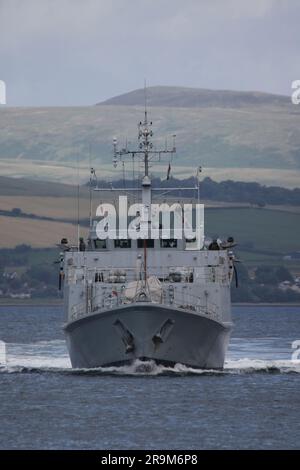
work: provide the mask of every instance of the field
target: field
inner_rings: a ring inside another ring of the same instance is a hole
[[[12,248],[20,244],[27,244],[37,248],[48,247],[54,246],[57,243],[59,243],[62,237],[66,237],[74,243],[77,235],[77,229],[76,225],[66,223],[41,220],[36,220],[23,218],[0,216],[1,237],[0,244],[0,248]],[[81,232],[86,235],[87,230],[86,229]]]
[[[44,216],[57,219],[63,219],[63,221],[72,221],[77,220],[77,191],[74,187],[74,197],[55,197],[51,196],[47,197],[33,196],[0,196],[0,210],[12,211],[15,208],[20,208],[24,214],[34,214],[40,216]],[[93,193],[93,206],[94,214],[98,204],[105,201],[109,202],[113,201],[111,192],[102,192],[100,193]],[[233,207],[248,207],[250,204],[242,203],[225,203],[214,201],[202,201],[205,205],[205,207],[224,207],[228,208]],[[80,218],[87,218],[89,213],[89,201],[88,194],[81,194],[79,207],[80,213]],[[174,202],[178,201],[178,198],[168,198],[168,200]],[[293,207],[289,210],[296,211],[297,209]],[[186,198],[186,202],[190,202],[190,199]],[[118,204],[117,199],[115,202]]]
[[[225,207],[207,208],[205,212],[205,230],[208,235],[224,238],[232,235],[241,246],[240,250],[245,251],[247,258],[268,261],[281,259],[287,253],[300,250],[300,213],[281,210],[258,209],[249,207]],[[0,216],[1,237],[0,242],[0,247],[12,247],[18,244],[25,243],[37,247],[49,247],[58,242],[62,235],[75,241],[77,230],[76,225],[57,221],[36,220],[20,217],[14,217]],[[43,216],[73,221],[77,218],[77,210],[74,198],[59,198],[47,197],[43,198],[14,196],[16,197],[0,196],[0,208],[10,210],[15,207],[21,208],[23,212],[32,213]],[[89,202],[87,198],[81,198],[80,203],[80,216],[87,218]],[[247,247],[246,252],[242,247]]]
[[[217,209],[207,210],[205,216],[205,224],[206,232],[214,236],[222,236],[233,235],[238,245],[235,251],[240,259],[247,265],[252,266],[263,265],[285,265],[294,272],[300,275],[300,260],[293,260],[287,261],[283,260],[283,256],[291,252],[300,251],[300,214],[281,210],[277,210],[246,208],[239,208],[235,209]]]
[[[52,218],[61,219],[77,220],[77,201],[75,193],[73,197],[49,197],[27,196],[0,196],[0,209],[10,211],[14,208],[20,208],[24,213],[31,214],[31,213],[40,216],[44,216]],[[88,217],[89,211],[89,200],[86,198],[80,198],[80,213],[82,217]]]
[[[205,218],[205,225],[206,229],[210,234],[223,235],[233,235],[238,242],[242,244],[249,243],[253,244],[253,249],[269,252],[273,252],[284,255],[288,252],[300,250],[300,215],[288,212],[249,208],[242,209],[221,209],[207,210]]]
[[[153,120],[154,145],[164,148],[166,136],[171,144],[173,132],[177,135],[177,150],[175,176],[185,176],[195,173],[195,168],[201,164],[206,172],[203,176],[211,176],[217,180],[229,178],[292,187],[297,186],[299,181],[300,161],[299,107],[292,105],[289,98],[263,94],[201,91],[167,87],[162,90],[149,89],[151,108],[148,112]],[[80,168],[79,175],[81,181],[89,179],[88,168],[91,162],[101,178],[112,176],[112,141],[116,134],[122,147],[127,139],[131,147],[135,147],[137,135],[137,124],[143,116],[143,109],[139,101],[127,96],[125,102],[121,98],[96,106],[79,107],[25,108],[0,108],[0,171],[2,175],[34,177],[74,184],[77,178],[77,160]],[[160,170],[167,170],[168,162]],[[153,166],[152,171],[158,170]]]
[[[239,256],[249,265],[266,264],[286,264],[296,272],[300,264],[298,260],[283,261],[283,257],[292,252],[300,251],[300,212],[299,207],[284,206],[268,206],[264,208],[255,208],[245,204],[203,201],[205,205],[205,231],[208,236],[226,238],[233,235],[239,245],[236,250]],[[11,211],[16,208],[22,209],[23,214],[33,214],[40,217],[51,217],[54,221],[39,220],[26,217],[15,217],[0,215],[0,248],[14,247],[20,244],[28,244],[36,248],[54,248],[62,237],[66,237],[74,244],[77,234],[77,226],[75,222],[77,218],[77,190],[75,186],[46,182],[0,177],[0,210]],[[87,219],[89,215],[89,192],[87,187],[80,187],[80,219]],[[93,214],[97,206],[101,201],[111,201],[114,193],[107,192],[103,193],[94,193]],[[87,235],[86,227],[81,233]]]

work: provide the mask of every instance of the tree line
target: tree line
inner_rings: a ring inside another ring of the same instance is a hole
[[[219,183],[206,176],[204,179],[199,181],[201,199],[216,200],[214,201],[247,203],[262,207],[265,205],[300,205],[300,188],[289,189],[277,186],[267,186],[254,182],[244,182],[228,180]],[[172,176],[168,179],[152,178],[153,187],[160,188],[160,187],[172,189],[180,187],[181,189],[176,189],[168,194],[175,196],[188,197],[192,198],[197,196],[198,179],[194,177],[179,179]],[[123,189],[141,186],[139,180],[120,179],[110,183],[102,180],[94,183],[103,188],[109,188],[113,186],[114,188]],[[188,188],[196,188],[194,189],[186,189]]]

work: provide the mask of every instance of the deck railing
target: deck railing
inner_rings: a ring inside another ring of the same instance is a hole
[[[168,268],[163,267],[153,268],[147,268],[147,277],[155,276],[162,282],[171,282],[178,283],[180,282],[191,283],[195,282],[200,283],[219,283],[223,284],[229,282],[229,275],[225,273],[217,266],[209,266],[198,268],[194,266],[188,267],[169,266]],[[114,267],[98,268],[84,268],[69,269],[66,278],[66,282],[70,283],[74,283],[83,281],[100,282],[112,284],[120,284],[144,279],[144,274],[143,269],[137,268],[119,268]]]
[[[71,307],[70,318],[70,322],[98,312],[110,310],[119,307],[141,302],[149,304],[166,306],[189,311],[198,314],[204,315],[217,321],[221,321],[216,304],[209,302],[205,302],[203,305],[203,300],[187,291],[183,297],[182,295],[180,300],[171,294],[166,289],[162,289],[162,294],[160,298],[155,301],[142,290],[131,300],[127,298],[124,292],[112,290],[111,291],[107,290],[93,297],[87,298],[85,302],[80,303]]]

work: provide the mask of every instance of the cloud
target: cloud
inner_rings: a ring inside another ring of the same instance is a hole
[[[115,94],[142,86],[145,76],[151,84],[164,84],[218,88],[257,89],[280,93],[289,92],[290,80],[297,79],[299,56],[297,48],[299,35],[300,3],[296,0],[251,0],[251,2],[236,0],[139,0],[0,0],[0,79],[6,80],[9,103],[17,104],[86,104],[95,102]]]

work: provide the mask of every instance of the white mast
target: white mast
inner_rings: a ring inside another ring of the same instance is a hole
[[[113,142],[114,148],[113,164],[116,169],[118,161],[123,161],[123,156],[132,155],[132,162],[136,155],[141,158],[144,164],[144,174],[142,180],[142,203],[146,210],[150,210],[151,204],[151,179],[149,175],[149,163],[154,161],[155,157],[157,162],[161,160],[161,156],[165,154],[173,154],[176,152],[175,139],[175,135],[173,135],[173,146],[169,151],[166,147],[164,150],[153,150],[153,144],[151,140],[153,136],[152,125],[152,121],[148,122],[148,116],[146,104],[146,98],[145,101],[144,122],[140,121],[138,128],[139,149],[134,151],[129,150],[127,147],[119,151],[117,149],[117,139],[115,138]]]

